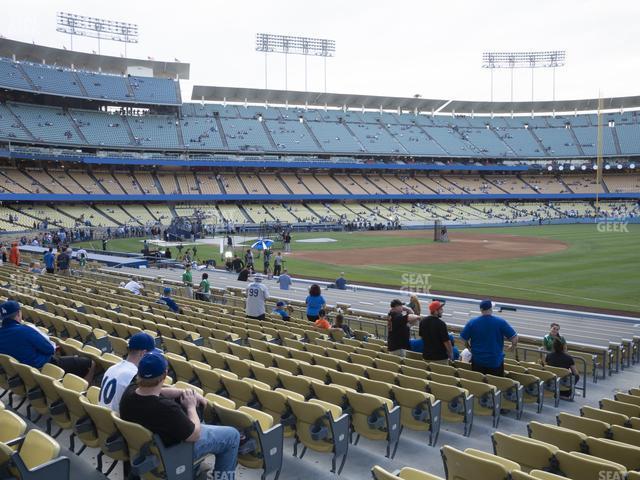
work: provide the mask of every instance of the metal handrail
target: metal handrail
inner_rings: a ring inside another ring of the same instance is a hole
[[[584,359],[580,357],[576,357],[572,356],[573,359],[582,362],[584,369],[584,375],[581,376],[582,383],[582,387],[575,385],[575,390],[582,390],[582,394],[583,398],[586,397],[586,393],[587,363]],[[516,348],[516,352],[522,350],[524,353],[523,361],[527,361],[527,352],[533,352],[538,354],[540,359],[544,353],[547,353],[543,350],[534,348],[518,346]],[[593,356],[594,364],[594,379],[596,376],[595,359],[595,355]]]

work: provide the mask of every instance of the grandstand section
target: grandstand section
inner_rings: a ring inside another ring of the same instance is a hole
[[[199,105],[187,104],[171,115],[158,115],[151,112],[135,116],[77,109],[67,110],[54,107],[28,105],[23,103],[9,102],[0,105],[0,140],[35,144],[137,148],[146,150],[244,153],[285,153],[375,155],[425,157],[504,158],[592,158],[596,155],[597,127],[552,126],[554,117],[524,117],[505,126],[506,119],[499,117],[483,119],[488,128],[469,128],[469,121],[475,119],[462,116],[401,115],[397,117],[397,123],[382,124],[378,113],[364,112],[355,117],[337,110],[330,115],[317,115],[312,121],[303,117],[290,119],[288,110],[276,107],[268,109],[271,120],[256,112],[252,118],[244,108],[242,117],[235,108],[206,104],[201,111]],[[604,154],[613,157],[640,153],[636,140],[640,135],[640,125],[633,114],[625,124],[621,114],[613,114],[604,128]],[[590,115],[577,115],[568,120],[579,124],[591,121]]]
[[[74,71],[52,66],[14,62],[8,59],[0,58],[0,88],[35,93],[57,95],[65,97],[78,98],[90,100],[111,101],[117,103],[151,104],[158,105],[180,105],[179,84],[173,80],[128,76],[119,76],[80,71]]]

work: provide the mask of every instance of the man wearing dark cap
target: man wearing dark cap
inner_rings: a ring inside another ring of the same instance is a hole
[[[466,343],[467,348],[470,348],[472,356],[472,370],[487,374],[498,376],[504,376],[504,339],[508,339],[511,343],[510,350],[515,350],[518,342],[518,337],[516,332],[507,321],[500,317],[493,315],[493,304],[491,300],[484,300],[479,304],[481,315],[470,320],[465,326],[460,336]]]
[[[422,339],[424,344],[423,357],[426,361],[441,363],[447,363],[453,359],[453,347],[450,340],[446,323],[442,319],[444,304],[436,299],[429,304],[430,315],[421,319],[419,327],[419,335]]]
[[[200,395],[191,390],[186,390],[164,387],[164,381],[167,375],[168,364],[164,356],[158,353],[146,353],[139,362],[135,384],[131,384],[125,391],[120,402],[120,416],[123,420],[140,424],[155,434],[159,435],[165,446],[170,446],[183,442],[194,443],[193,450],[194,460],[209,454],[215,455],[214,477],[234,480],[240,439],[239,431],[232,427],[207,425],[200,422],[197,407],[206,405],[206,400]]]
[[[42,333],[37,329],[22,322],[22,312],[19,302],[11,300],[0,304],[0,315],[2,319],[2,326],[0,330],[0,354],[5,354],[11,356],[19,362],[40,369],[46,363],[51,363],[60,367],[66,372],[85,378],[89,383],[92,381],[95,370],[95,363],[87,357],[71,356],[58,357],[54,356],[55,350],[54,346],[47,336]]]
[[[403,357],[405,356],[406,350],[410,349],[410,326],[416,324],[420,317],[413,315],[413,311],[407,307],[398,299],[391,300],[390,309],[388,316],[388,349],[389,353]]]
[[[104,374],[100,391],[99,401],[100,405],[105,406],[116,412],[119,412],[119,404],[124,391],[130,385],[138,370],[138,365],[142,357],[147,353],[155,351],[161,352],[156,349],[154,338],[149,334],[142,332],[138,332],[130,337],[128,341],[128,353],[126,359],[110,367]]]

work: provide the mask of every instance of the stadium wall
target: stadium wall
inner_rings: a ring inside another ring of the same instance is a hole
[[[267,201],[278,202],[307,201],[319,202],[324,201],[351,201],[355,200],[378,201],[449,201],[522,200],[534,201],[553,200],[576,200],[615,199],[640,199],[640,192],[634,193],[567,194],[445,194],[421,195],[367,194],[340,195],[328,194],[324,195],[312,194],[275,194],[271,195],[259,194],[254,195],[236,194],[204,195],[186,195],[182,194],[166,195],[137,195],[75,194],[26,194],[4,193],[0,194],[0,201],[12,202],[141,202],[153,203],[158,202],[263,202]]]

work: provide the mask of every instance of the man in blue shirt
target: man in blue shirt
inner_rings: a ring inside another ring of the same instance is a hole
[[[281,316],[282,320],[286,321],[290,320],[289,312],[286,310],[287,304],[283,301],[278,301],[276,305],[276,308],[272,312]]]
[[[159,297],[158,303],[162,303],[166,304],[168,308],[172,311],[176,313],[181,313],[181,309],[177,304],[171,297],[171,288],[165,287],[163,292],[163,296]]]
[[[44,261],[47,274],[48,273],[52,274],[54,273],[55,265],[55,256],[53,253],[53,249],[50,247],[46,253],[44,255]]]
[[[9,355],[21,363],[39,369],[46,363],[51,363],[60,367],[66,372],[82,377],[91,383],[95,370],[95,365],[93,361],[86,357],[71,356],[61,357],[54,357],[54,346],[47,337],[35,328],[22,323],[22,314],[20,304],[11,300],[0,304],[0,315],[2,319],[2,326],[0,330],[0,354]]]
[[[489,300],[483,300],[480,304],[481,315],[470,320],[465,326],[460,335],[472,352],[472,370],[497,376],[504,376],[504,339],[508,339],[512,343],[508,350],[513,350],[517,347],[518,339],[516,331],[502,318],[493,315],[493,303]]]
[[[345,278],[344,277],[344,272],[341,272],[340,277],[335,280],[335,284],[336,288],[342,290],[346,290],[347,282]]]
[[[281,275],[278,278],[277,282],[282,290],[289,290],[290,286],[292,283],[291,277],[289,276],[288,271],[286,268]]]

